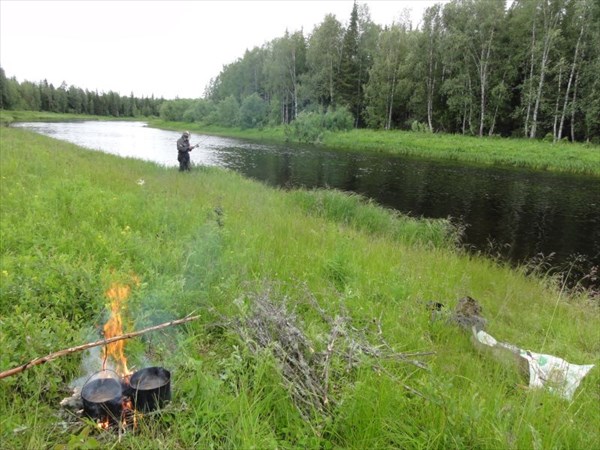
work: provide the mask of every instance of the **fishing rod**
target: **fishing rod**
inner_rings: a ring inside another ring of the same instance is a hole
[[[199,142],[198,142],[193,146],[190,149],[190,151],[194,149],[195,148],[199,147],[201,143],[202,143],[211,136],[205,135],[204,136]]]

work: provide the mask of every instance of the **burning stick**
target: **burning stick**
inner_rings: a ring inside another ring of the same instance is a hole
[[[64,349],[30,361],[25,364],[5,371],[0,373],[0,379],[22,372],[31,367],[45,363],[59,357],[101,345],[106,345],[118,341],[135,337],[152,331],[156,331],[170,326],[177,325],[192,321],[197,319],[201,316],[197,315],[195,316],[191,316],[157,325],[134,332],[128,333],[110,338],[66,349]]]

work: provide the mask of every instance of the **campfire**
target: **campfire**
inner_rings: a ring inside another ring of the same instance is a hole
[[[88,417],[96,421],[99,428],[106,429],[117,427],[124,429],[129,428],[136,428],[138,419],[142,413],[151,412],[161,408],[171,399],[170,382],[170,371],[160,367],[148,367],[123,377],[110,370],[104,370],[96,373],[86,382],[81,391],[81,398],[83,405],[83,413]]]
[[[130,285],[115,283],[105,292],[109,302],[110,316],[103,328],[105,340],[111,341],[102,347],[102,369],[89,377],[82,389],[80,394],[83,407],[83,414],[97,422],[99,428],[106,430],[116,427],[120,429],[136,429],[139,415],[159,409],[171,398],[170,383],[170,371],[160,367],[149,367],[133,372],[129,370],[125,353],[126,340],[112,341],[115,337],[124,335],[122,314],[126,311],[131,289]],[[134,281],[139,284],[137,277]]]
[[[128,369],[124,341],[144,334],[197,320],[200,316],[191,314],[183,318],[166,322],[139,330],[123,333],[122,313],[125,308],[132,286],[116,283],[111,286],[106,295],[110,301],[110,316],[104,327],[104,338],[97,341],[59,350],[18,365],[0,372],[0,380],[23,372],[36,366],[50,362],[60,357],[94,348],[102,347],[103,351],[96,367],[102,366],[100,370],[87,378],[83,387],[75,386],[71,396],[65,398],[60,402],[61,408],[59,416],[67,420],[61,423],[65,428],[80,423],[84,415],[96,421],[98,428],[104,430],[118,430],[119,440],[124,429],[135,429],[140,415],[159,410],[171,399],[170,372],[162,367],[148,367],[132,372]],[[134,284],[139,285],[139,278],[132,276]]]
[[[81,390],[81,398],[85,415],[97,421],[99,428],[108,429],[112,426],[117,426],[125,428],[136,427],[138,415],[144,412],[153,411],[160,408],[171,399],[171,375],[169,371],[160,367],[149,367],[133,372],[128,369],[125,353],[126,340],[118,340],[103,346],[102,357],[102,370],[91,376]],[[122,313],[126,311],[131,288],[128,284],[114,283],[105,293],[110,302],[110,316],[103,326],[105,340],[124,335]],[[135,277],[134,281],[139,285],[139,280]]]

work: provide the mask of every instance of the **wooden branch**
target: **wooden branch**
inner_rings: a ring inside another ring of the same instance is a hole
[[[197,319],[201,316],[198,315],[194,316],[190,316],[180,319],[164,323],[137,331],[113,337],[108,339],[104,339],[94,342],[66,349],[64,349],[30,361],[23,365],[10,369],[0,373],[0,379],[2,379],[24,371],[31,367],[45,363],[59,357],[98,346],[105,345],[118,341],[131,338],[150,332],[159,330],[170,326],[177,325],[192,321]]]
[[[341,327],[343,326],[343,319],[338,316],[334,320],[334,327],[333,327],[325,356],[324,367],[324,380],[323,391],[324,395],[323,399],[323,403],[326,407],[329,403],[329,400],[327,396],[328,391],[329,377],[329,365],[332,354],[334,349],[334,345],[338,335],[342,333]]]

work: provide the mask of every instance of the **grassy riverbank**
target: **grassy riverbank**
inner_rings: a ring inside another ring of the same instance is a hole
[[[600,176],[600,146],[588,144],[561,142],[555,144],[536,140],[489,137],[481,138],[469,136],[422,133],[396,130],[390,131],[380,131],[361,129],[344,132],[326,132],[323,136],[322,145],[326,147],[361,152],[378,152],[414,156],[438,160],[451,160],[484,165],[497,165],[509,167],[522,167],[538,170],[543,170]],[[215,127],[211,126],[205,127],[192,124],[151,120],[149,124],[161,128],[175,130],[188,129],[193,132],[273,142],[286,142],[284,127],[246,130],[235,128]]]
[[[39,122],[47,121],[51,122],[64,121],[103,120],[119,120],[118,118],[103,116],[86,115],[80,114],[58,113],[34,111],[20,111],[0,110],[0,125],[5,126],[15,122]]]
[[[600,176],[600,145],[563,142],[554,144],[537,140],[462,136],[458,135],[421,133],[395,130],[391,131],[379,131],[362,129],[345,132],[326,132],[323,136],[321,145],[330,148],[362,152],[380,152],[392,154],[406,155],[437,160],[451,160],[480,165],[499,165],[509,167],[523,167],[532,169]],[[152,126],[160,128],[179,131],[188,130],[199,133],[279,143],[285,143],[288,138],[283,126],[260,129],[244,129],[202,125],[151,119],[145,117],[120,119],[112,117],[89,116],[28,111],[0,111],[0,124],[9,124],[14,122],[39,121],[98,120],[139,120],[148,122]]]
[[[549,279],[528,278],[521,272],[454,250],[455,235],[445,221],[414,221],[338,193],[275,190],[222,169],[199,167],[187,175],[149,163],[86,150],[19,129],[2,128],[0,159],[0,251],[0,371],[51,352],[97,339],[107,311],[106,292],[115,281],[132,287],[124,314],[125,332],[194,313],[202,315],[199,321],[129,341],[126,351],[131,366],[163,365],[173,372],[173,401],[164,414],[142,418],[138,433],[121,436],[98,431],[93,424],[58,416],[60,400],[69,394],[68,384],[85,373],[81,363],[93,359],[77,352],[0,381],[0,440],[3,448],[192,448],[479,448],[598,448],[600,444],[600,371],[597,366],[583,381],[572,403],[545,391],[531,390],[515,369],[475,350],[468,335],[443,320],[431,321],[425,302],[436,299],[451,308],[466,294],[480,301],[492,336],[531,350],[560,356],[574,363],[600,363],[600,321],[596,304],[585,295],[566,294]],[[306,378],[321,385],[324,398],[315,398],[315,410],[296,400],[291,392],[304,392]],[[281,349],[302,357],[308,366],[296,367],[301,377],[283,378]],[[384,355],[391,352],[384,342],[396,352],[431,353],[409,357],[425,363],[426,369]],[[275,339],[260,349],[261,337],[288,337],[296,350]],[[256,305],[273,308],[264,316]],[[377,348],[381,355],[360,351]]]

